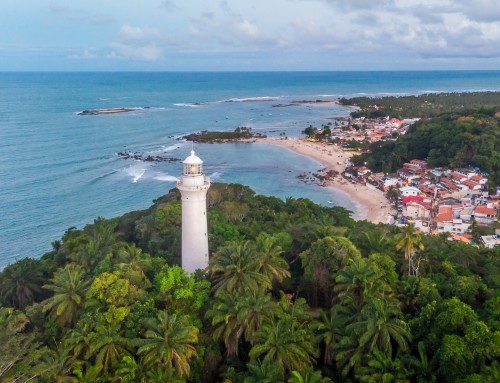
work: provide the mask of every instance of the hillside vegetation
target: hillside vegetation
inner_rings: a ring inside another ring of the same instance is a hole
[[[352,118],[361,117],[375,118],[387,116],[396,117],[401,119],[406,118],[420,117],[425,118],[434,117],[445,112],[460,112],[464,110],[485,107],[497,107],[500,103],[500,92],[466,92],[462,93],[438,93],[426,94],[415,96],[393,96],[372,98],[368,97],[343,98],[338,101],[343,105],[357,106],[361,109],[351,113]]]
[[[422,120],[411,126],[407,133],[399,137],[396,141],[382,142],[377,142],[370,145],[369,152],[356,157],[352,160],[357,164],[367,162],[367,166],[374,171],[393,172],[412,159],[426,159],[429,165],[435,167],[449,167],[454,168],[467,167],[471,165],[479,167],[481,171],[489,173],[490,179],[490,187],[500,186],[500,130],[499,117],[495,113],[494,109],[483,109],[474,112],[466,111],[459,113],[446,113],[428,120]]]
[[[245,382],[446,382],[498,383],[500,348],[499,250],[490,250],[452,243],[441,237],[420,237],[410,225],[404,229],[353,221],[345,208],[319,206],[306,199],[264,197],[241,185],[213,184],[208,193],[209,242],[211,254],[209,269],[189,276],[179,267],[181,235],[181,200],[175,188],[147,210],[132,212],[114,219],[99,218],[81,230],[70,228],[40,260],[23,258],[0,272],[0,382]]]

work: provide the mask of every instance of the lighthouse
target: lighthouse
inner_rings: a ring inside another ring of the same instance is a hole
[[[193,149],[190,155],[183,162],[183,174],[181,180],[177,180],[177,187],[181,193],[182,205],[182,268],[189,273],[193,272],[197,269],[205,269],[208,265],[209,258],[208,251],[208,238],[207,225],[206,202],[206,195],[210,185],[210,178],[204,176],[202,166],[203,162],[200,158],[196,156]]]

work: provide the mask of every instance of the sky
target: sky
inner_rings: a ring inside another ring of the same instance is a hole
[[[0,0],[0,71],[248,71],[389,70],[500,70],[500,0],[198,0],[142,0],[138,1],[116,0]]]

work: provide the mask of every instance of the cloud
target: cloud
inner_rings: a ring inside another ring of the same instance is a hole
[[[79,53],[70,54],[68,57],[69,59],[88,60],[96,59],[96,58],[100,57],[100,55],[90,49],[86,49]]]
[[[458,4],[458,9],[461,10],[462,14],[468,18],[475,21],[492,23],[500,21],[500,1],[496,0],[455,0]]]
[[[158,40],[162,38],[162,35],[158,29],[152,28],[146,28],[136,27],[126,24],[121,27],[119,34],[120,38],[128,42],[145,42],[153,40]]]
[[[163,55],[163,49],[159,47],[154,44],[150,44],[141,46],[129,45],[115,42],[110,44],[111,52],[108,56],[109,58],[132,59],[142,61],[158,61]]]
[[[68,20],[80,22],[87,24],[93,25],[100,26],[108,25],[114,22],[114,18],[108,15],[102,14],[97,12],[86,10],[86,9],[70,7],[65,5],[58,4],[54,4],[49,6],[49,10],[54,13],[62,15],[68,19]]]
[[[376,1],[372,0],[318,0],[335,8],[346,10],[357,10],[361,11],[365,10],[386,8],[392,6],[394,6],[395,0],[380,0]]]
[[[169,38],[157,28],[141,27],[125,24],[120,29],[118,33],[118,41],[111,42],[109,45],[111,51],[107,56],[110,58],[120,58],[143,61],[158,61],[163,58],[165,52],[167,47],[176,45],[175,40]]]

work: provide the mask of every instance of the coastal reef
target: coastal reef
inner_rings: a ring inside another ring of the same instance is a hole
[[[142,153],[138,152],[118,152],[117,155],[124,159],[130,159],[148,162],[179,162],[182,160],[181,159],[173,157],[154,156],[150,155],[146,155]]]
[[[84,110],[76,114],[79,115],[100,115],[121,113],[125,113],[134,111],[139,110],[136,108],[113,108],[109,109],[96,109]],[[147,107],[143,108],[140,109],[147,109]]]

